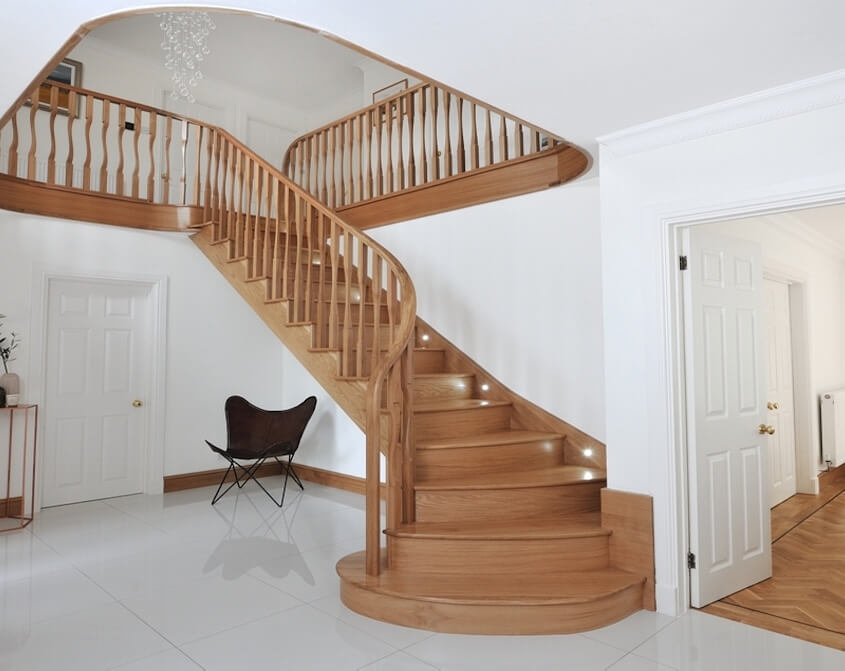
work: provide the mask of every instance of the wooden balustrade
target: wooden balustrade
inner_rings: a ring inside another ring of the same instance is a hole
[[[202,220],[212,228],[213,242],[228,245],[229,261],[244,261],[248,281],[265,280],[268,301],[286,304],[289,325],[311,325],[313,349],[338,352],[343,379],[366,380],[367,522],[366,531],[367,571],[373,575],[380,571],[380,454],[386,454],[392,493],[387,516],[393,521],[413,521],[413,416],[411,379],[416,300],[412,282],[400,263],[376,242],[353,227],[309,193],[220,128],[154,108],[83,89],[47,82],[49,94],[32,92],[37,104],[21,106],[0,131],[0,152],[8,157],[0,165],[8,175],[84,193],[106,195],[158,205],[179,204],[202,208]],[[325,194],[370,193],[373,186],[362,183],[361,172],[351,176],[360,159],[352,160],[350,148],[371,130],[369,117],[365,125],[351,121],[344,126],[315,135],[297,151],[297,160],[330,162],[336,181],[319,183]],[[312,178],[311,189],[320,181]],[[68,100],[63,109],[58,100]]]
[[[302,136],[290,145],[283,160],[284,171],[297,184],[317,196],[330,208],[340,208],[519,159],[564,145],[561,139],[545,131],[447,88],[427,83],[422,83]]]

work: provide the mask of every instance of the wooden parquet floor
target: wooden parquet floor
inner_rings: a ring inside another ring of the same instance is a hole
[[[706,607],[705,611],[833,647],[845,650],[845,490],[845,468],[840,468],[823,479],[820,496],[797,495],[772,511],[773,538],[777,538],[773,545],[773,577],[727,597],[721,601]]]

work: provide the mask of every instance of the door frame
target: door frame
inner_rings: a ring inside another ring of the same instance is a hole
[[[690,550],[689,535],[689,518],[687,412],[684,336],[684,314],[683,295],[678,260],[683,251],[683,230],[688,227],[747,217],[762,216],[821,206],[845,203],[845,187],[824,185],[818,188],[795,191],[767,188],[744,200],[718,203],[665,203],[644,208],[643,220],[659,222],[660,241],[654,260],[659,264],[663,298],[660,315],[664,337],[661,365],[666,382],[666,437],[671,448],[666,453],[666,494],[669,504],[665,512],[666,555],[655,557],[656,561],[668,560],[667,571],[672,582],[660,597],[667,606],[674,601],[674,614],[680,614],[690,609],[690,577],[686,559]]]
[[[164,276],[54,268],[35,267],[33,271],[30,333],[31,339],[29,368],[31,379],[28,396],[42,407],[39,417],[39,434],[43,436],[47,413],[45,408],[47,367],[46,362],[46,350],[48,319],[48,300],[51,283],[58,281],[104,282],[148,287],[150,306],[150,342],[151,350],[149,398],[147,404],[142,485],[144,494],[157,494],[163,492],[166,387],[166,350],[168,278]],[[39,476],[43,471],[44,450],[40,449],[36,465],[36,481],[35,508],[40,511],[42,504],[42,482]]]

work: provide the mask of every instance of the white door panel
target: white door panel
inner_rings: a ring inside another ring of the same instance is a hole
[[[141,492],[143,488],[145,406],[133,407],[134,399],[144,400],[149,387],[148,365],[150,353],[148,288],[130,283],[71,281],[52,281],[50,285],[48,302],[46,415],[43,483],[43,505],[48,506]]]
[[[691,573],[692,605],[702,606],[771,575],[770,519],[768,501],[768,436],[759,434],[759,425],[766,423],[765,390],[765,362],[762,300],[763,296],[760,245],[709,233],[705,226],[687,230],[688,269],[684,274],[685,326],[686,337],[690,500],[690,547],[696,558],[696,567]]]
[[[796,493],[797,489],[796,472],[792,356],[789,286],[784,283],[765,279],[765,309],[767,332],[767,392],[766,396],[768,413],[767,423],[775,427],[775,433],[769,437],[770,470],[770,506],[775,506]]]

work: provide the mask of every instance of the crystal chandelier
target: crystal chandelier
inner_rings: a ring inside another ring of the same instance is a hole
[[[209,14],[205,12],[166,12],[155,15],[160,19],[160,26],[165,38],[160,44],[165,53],[165,67],[172,72],[173,89],[170,95],[175,99],[183,98],[192,103],[196,101],[191,91],[203,76],[198,64],[211,52],[206,44],[206,38],[216,27]]]

